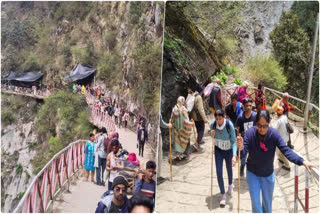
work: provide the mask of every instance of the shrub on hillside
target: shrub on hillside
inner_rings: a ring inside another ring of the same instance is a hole
[[[261,81],[264,85],[274,89],[280,90],[284,89],[287,84],[287,79],[283,73],[283,71],[276,60],[271,56],[262,56],[258,55],[254,57],[253,57],[248,60],[246,65],[245,68],[245,77],[247,78],[256,85]]]

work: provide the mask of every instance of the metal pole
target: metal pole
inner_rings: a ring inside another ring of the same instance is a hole
[[[310,75],[309,79],[307,95],[307,99],[304,116],[304,126],[303,128],[305,132],[307,130],[308,118],[308,109],[310,101],[311,92],[312,80],[313,76],[313,72],[315,57],[316,51],[317,45],[316,47],[317,42],[318,32],[318,28],[319,12],[317,15],[316,28],[314,37],[313,54],[312,60],[310,68]]]
[[[298,213],[298,180],[299,178],[298,165],[295,165],[295,181],[294,188],[295,186],[294,195],[294,202],[295,200],[294,207],[294,213]]]
[[[309,177],[310,179],[309,173],[307,169],[305,169],[305,180],[306,178],[305,183],[305,213],[309,213]]]

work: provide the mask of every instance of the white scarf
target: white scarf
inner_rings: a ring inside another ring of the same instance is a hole
[[[224,119],[224,121],[222,125],[220,127],[216,121],[216,127],[217,129],[222,131],[224,128],[226,124],[226,119]]]

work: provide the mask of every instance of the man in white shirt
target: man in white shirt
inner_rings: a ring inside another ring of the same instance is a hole
[[[282,138],[283,138],[284,142],[288,143],[289,139],[289,134],[287,130],[286,124],[288,123],[288,119],[286,115],[287,114],[283,114],[284,110],[283,107],[279,106],[277,110],[277,114],[279,118],[275,124],[274,127],[279,133]],[[278,148],[277,148],[276,152],[278,156],[278,160],[283,164],[282,168],[286,170],[290,171],[290,167],[289,162],[285,156],[280,152]]]

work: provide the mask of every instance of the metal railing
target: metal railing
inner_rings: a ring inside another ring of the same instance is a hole
[[[110,116],[105,112],[101,112],[100,108],[98,107],[92,107],[91,114],[92,120],[93,118],[93,123],[99,127],[99,128],[104,127],[106,128],[108,132],[114,132],[116,131],[116,127],[114,122]]]
[[[47,97],[51,94],[50,90],[46,89],[42,90],[33,90],[30,88],[14,86],[7,86],[2,84],[1,87],[1,91],[4,92],[13,94],[26,96],[33,97],[40,99],[43,99]]]
[[[303,205],[303,202],[299,196],[299,166],[297,165],[295,165],[295,170],[294,189],[294,202],[295,200],[294,207],[294,213],[298,213],[298,208],[299,202],[305,213],[309,213],[309,193],[310,175],[306,168],[305,171],[305,201]],[[319,181],[319,171],[315,168],[311,168],[311,176],[317,180],[318,183]],[[301,157],[304,157],[299,154],[299,153],[295,152]]]
[[[303,100],[293,96],[289,95],[290,100],[289,101],[295,108],[292,113],[299,116],[303,118],[304,117],[304,113],[306,106],[306,101]],[[272,105],[276,98],[280,99],[283,95],[285,93],[266,87],[264,87],[265,90],[266,104]],[[308,106],[309,113],[308,121],[309,119],[309,121],[317,126],[319,126],[319,107],[314,104],[310,103],[309,108]],[[225,105],[229,100],[230,102],[230,97],[232,93],[237,93],[238,89],[240,86],[233,84],[235,85],[228,85],[223,87],[225,91],[224,95],[223,96],[223,100],[225,100]],[[258,89],[255,87],[248,87],[247,92],[248,96],[254,101],[255,100],[255,96],[254,92]]]
[[[20,212],[28,213],[35,212],[37,213],[42,212],[47,212],[50,206],[57,195],[63,188],[67,183],[67,187],[69,190],[70,182],[70,178],[78,171],[83,167],[84,160],[85,156],[84,151],[85,140],[78,140],[74,142],[69,144],[66,148],[62,149],[59,153],[55,154],[52,158],[34,178],[32,182],[24,194],[22,198],[13,212],[15,213]]]

